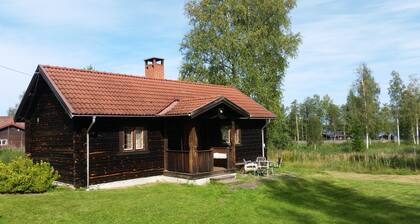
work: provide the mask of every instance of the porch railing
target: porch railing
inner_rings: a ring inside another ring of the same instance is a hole
[[[213,171],[214,160],[213,159],[213,150],[209,149],[211,150],[198,150],[197,164],[198,166],[198,172],[209,172]]]
[[[167,150],[167,166],[169,171],[173,171],[177,172],[188,173],[190,172],[189,161],[189,151],[175,150]],[[197,150],[197,158],[196,156],[197,161],[194,161],[193,164],[196,164],[197,168],[191,170],[194,170],[200,173],[205,172],[209,172],[213,171],[214,162],[213,157],[213,150],[211,149],[209,150]]]
[[[189,172],[189,151],[175,150],[168,150],[167,152],[168,156],[167,167],[168,165],[168,170],[171,171],[187,173]]]

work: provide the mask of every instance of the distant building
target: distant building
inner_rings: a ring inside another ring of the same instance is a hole
[[[326,140],[346,140],[348,136],[347,136],[345,132],[341,131],[338,131],[334,132],[324,132],[323,134],[323,138]]]
[[[24,148],[25,144],[25,136],[24,132],[25,128],[25,124],[23,122],[19,122],[15,123],[13,119],[13,118],[6,116],[0,116],[0,148],[8,147],[17,148]]]
[[[376,137],[377,137],[377,140],[386,141],[393,141],[394,139],[394,134],[390,133],[384,133],[383,132],[379,133]]]

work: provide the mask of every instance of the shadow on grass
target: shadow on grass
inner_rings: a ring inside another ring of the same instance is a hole
[[[267,188],[268,186],[268,193],[273,199],[285,202],[294,207],[304,209],[305,212],[298,212],[294,209],[286,209],[288,215],[287,219],[291,219],[298,223],[316,223],[316,220],[328,218],[328,222],[339,223],[418,223],[420,219],[420,211],[419,207],[412,207],[401,205],[396,202],[383,197],[368,196],[351,189],[334,185],[326,181],[314,179],[304,179],[296,177],[280,177],[282,178],[269,180],[261,180]],[[263,207],[264,211],[270,213],[274,216],[279,216],[278,214],[285,211],[285,208],[269,207]],[[279,220],[285,217],[278,217]],[[320,213],[325,216],[318,215]]]

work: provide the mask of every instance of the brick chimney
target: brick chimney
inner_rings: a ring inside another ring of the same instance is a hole
[[[164,79],[164,59],[160,58],[153,57],[144,60],[145,62],[145,76],[148,78]]]

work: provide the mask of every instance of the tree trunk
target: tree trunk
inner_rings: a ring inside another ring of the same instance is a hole
[[[369,148],[369,134],[370,133],[366,132],[366,150],[370,149]]]
[[[299,143],[299,131],[298,118],[297,114],[295,115],[296,129],[297,143]]]
[[[399,118],[397,118],[397,143],[399,147],[400,145],[400,133],[399,122]]]
[[[417,140],[416,144],[419,145],[419,123],[417,118],[416,121],[416,134]]]

